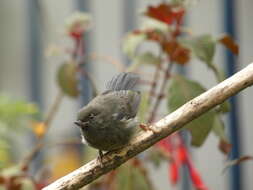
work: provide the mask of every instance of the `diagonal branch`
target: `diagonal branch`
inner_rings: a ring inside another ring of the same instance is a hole
[[[120,150],[107,153],[103,158],[103,167],[96,158],[83,166],[58,180],[43,189],[46,190],[67,190],[80,188],[90,183],[102,175],[116,168],[131,158],[147,149],[163,138],[164,138],[176,131],[180,130],[183,126],[216,106],[220,104],[230,97],[253,84],[253,62],[245,68],[231,77],[225,80],[204,93],[185,104],[175,111],[151,126],[152,130],[146,132],[142,131],[132,139],[128,146]]]

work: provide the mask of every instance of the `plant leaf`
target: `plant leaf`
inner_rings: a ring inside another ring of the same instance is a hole
[[[154,31],[152,30],[158,31],[164,34],[167,34],[169,31],[169,26],[163,22],[160,21],[155,19],[149,18],[148,18],[144,20],[141,26],[142,29],[146,31]]]
[[[191,39],[187,39],[181,40],[182,43],[188,47],[192,49],[193,54],[199,59],[209,65],[213,62],[213,58],[215,53],[216,43],[216,42],[211,35],[205,34]]]
[[[78,83],[76,73],[76,65],[72,62],[68,62],[64,63],[59,67],[57,75],[57,81],[59,86],[63,92],[67,95],[71,97],[77,97],[79,94],[78,87]]]
[[[222,36],[222,37],[218,39],[219,44],[220,43],[230,50],[233,54],[238,55],[239,53],[239,48],[237,43],[233,40],[231,36],[227,35],[226,35]]]
[[[152,64],[150,65],[154,64],[153,65],[159,64],[161,63],[161,59],[157,56],[150,52],[146,52],[141,54],[140,54],[134,57],[134,62],[137,62],[139,64]]]
[[[180,24],[181,24],[185,11],[183,7],[177,6],[173,6],[169,4],[165,3],[162,3],[157,6],[149,6],[145,14],[150,17],[158,20],[165,23],[170,25],[175,23],[179,25]]]
[[[1,131],[0,129],[0,134],[8,129],[12,128],[19,129],[25,129],[25,123],[29,117],[33,116],[38,113],[38,108],[36,105],[29,102],[19,100],[15,100],[5,95],[0,95],[0,125]]]
[[[218,145],[220,151],[226,155],[228,155],[230,152],[232,148],[232,145],[228,142],[221,139],[219,143],[219,147]]]
[[[226,113],[230,111],[231,107],[230,102],[228,101],[223,102],[225,103],[220,104],[219,111],[222,113]]]
[[[228,138],[225,132],[225,127],[223,122],[218,114],[216,114],[214,119],[213,126],[212,131],[213,129],[214,134],[220,138],[220,139],[224,141],[229,142]]]
[[[131,58],[133,58],[135,55],[137,47],[146,39],[146,34],[144,33],[129,33],[123,40],[122,49],[125,54]]]
[[[228,155],[230,153],[232,146],[230,143],[228,138],[225,132],[225,127],[223,122],[220,117],[220,114],[216,114],[214,121],[212,131],[213,129],[214,134],[218,137],[220,138],[218,147],[220,151],[226,155]]]
[[[176,41],[167,41],[167,42],[163,44],[163,48],[166,53],[170,56],[171,61],[180,64],[185,64],[189,61],[190,57],[190,50],[188,48],[184,47],[179,43]]]
[[[175,110],[185,103],[202,93],[205,92],[205,88],[200,85],[200,84],[196,82],[179,75],[173,75],[169,88],[169,95],[167,100],[168,102],[168,108],[171,112]],[[209,111],[198,118],[192,121],[185,126],[185,128],[189,130],[191,132],[192,138],[191,143],[195,146],[201,146],[204,142],[209,133],[212,128],[215,116],[215,112],[213,111]]]
[[[115,189],[128,190],[140,190],[138,189],[145,190],[151,190],[151,187],[149,187],[148,183],[145,177],[138,167],[134,167],[132,163],[131,165],[131,162],[127,162],[127,163],[121,166],[117,171],[117,178],[116,176],[117,182],[116,180],[117,186],[118,188]]]
[[[237,159],[229,161],[225,164],[225,166],[223,170],[223,173],[229,168],[235,165],[240,164],[243,162],[251,160],[253,160],[253,156],[246,155],[244,156],[243,156]]]

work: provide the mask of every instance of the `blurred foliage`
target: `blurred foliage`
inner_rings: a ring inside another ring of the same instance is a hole
[[[39,113],[38,107],[34,104],[29,102],[20,100],[16,100],[6,95],[1,94],[3,95],[0,95],[0,159],[0,168],[6,166],[10,159],[9,151],[10,146],[15,140],[17,133],[21,133],[29,129],[30,122],[32,118],[32,117]]]
[[[168,107],[171,112],[174,111],[185,103],[189,101],[199,95],[205,92],[205,88],[197,82],[195,81],[190,80],[182,76],[178,75],[173,75],[169,88],[169,92],[170,94],[168,97]],[[192,140],[191,138],[192,145],[197,146],[201,146],[204,142],[206,138],[211,130],[213,125],[215,115],[215,111],[210,111],[195,119],[189,123],[185,126],[191,132]]]
[[[36,105],[32,103],[24,101],[19,100],[15,100],[10,97],[6,95],[0,95],[0,124],[1,128],[0,135],[5,132],[5,130],[15,129],[17,130],[21,130],[25,128],[23,127],[27,127],[26,125],[27,119],[34,115],[38,113],[38,109]]]
[[[72,62],[62,63],[58,70],[57,77],[57,81],[59,86],[64,93],[65,94],[71,97],[77,97],[79,94],[78,88],[77,71],[77,67],[75,63]]]

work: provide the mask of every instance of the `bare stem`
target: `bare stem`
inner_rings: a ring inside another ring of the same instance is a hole
[[[97,60],[101,59],[102,60],[106,62],[104,63],[109,63],[113,65],[117,68],[117,70],[121,72],[125,71],[126,68],[124,64],[123,64],[119,61],[116,60],[112,57],[104,55],[100,55],[96,53],[92,53],[91,55],[90,53],[90,57],[95,60],[97,59]]]
[[[57,113],[61,103],[64,96],[64,94],[60,89],[59,92],[58,92],[56,97],[47,114],[45,118],[44,122],[47,128],[48,131],[50,126],[56,114]]]
[[[148,100],[148,104],[150,104],[153,96],[154,95],[156,90],[157,84],[159,78],[160,64],[157,64],[156,67],[154,76],[151,85],[152,83],[152,85],[149,92]]]
[[[168,65],[167,69],[165,71],[163,79],[161,86],[160,91],[156,99],[155,98],[155,102],[152,110],[148,120],[148,123],[152,123],[154,120],[155,116],[160,104],[161,100],[162,100],[165,89],[168,79],[170,75],[170,72],[173,64],[171,61]]]
[[[61,103],[64,96],[63,92],[61,91],[59,91],[54,101],[45,117],[44,122],[46,129],[45,129],[46,131],[40,138],[37,143],[32,149],[29,153],[23,160],[21,164],[23,169],[28,169],[29,165],[33,159],[34,159],[37,154],[41,149],[43,146],[43,141],[45,137],[45,136],[50,128],[52,122],[55,117],[56,113],[57,113]]]

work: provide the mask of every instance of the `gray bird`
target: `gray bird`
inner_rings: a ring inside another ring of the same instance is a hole
[[[129,141],[135,132],[137,124],[135,117],[137,113],[140,101],[140,92],[134,90],[139,78],[136,74],[130,73],[120,73],[112,78],[106,85],[106,90],[101,94],[97,96],[93,99],[85,106],[79,111],[77,119],[78,120],[74,123],[79,126],[81,130],[82,139],[89,145],[99,150],[99,157],[101,161],[103,155],[102,151],[110,151],[119,149],[125,146]]]

